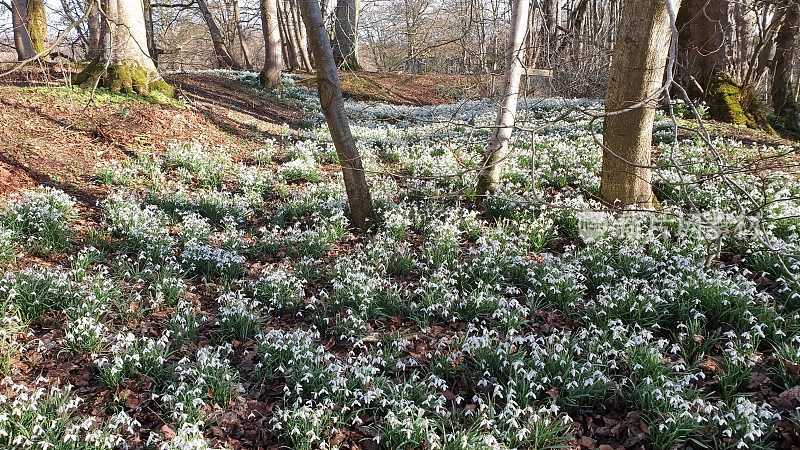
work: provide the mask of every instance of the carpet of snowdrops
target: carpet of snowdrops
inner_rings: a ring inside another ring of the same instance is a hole
[[[336,157],[314,95],[287,82],[281,101],[305,106],[312,120],[302,130],[270,139],[254,154],[179,142],[164,152],[98,166],[97,180],[111,190],[91,217],[66,193],[45,186],[10,199],[0,209],[0,253],[5,269],[0,286],[0,449],[384,448],[463,449],[543,448],[788,448],[800,428],[800,301],[797,280],[800,245],[800,182],[776,170],[758,174],[747,172],[746,155],[786,152],[717,139],[719,159],[699,140],[672,141],[671,122],[661,117],[656,125],[658,212],[604,213],[598,204],[601,124],[576,110],[600,111],[597,102],[542,99],[524,102],[501,190],[477,210],[470,195],[496,106],[485,100],[433,107],[405,107],[347,102],[354,134],[366,168],[379,220],[366,237],[352,233]],[[722,159],[729,165],[725,177],[717,173]],[[554,123],[570,107],[577,111]]]

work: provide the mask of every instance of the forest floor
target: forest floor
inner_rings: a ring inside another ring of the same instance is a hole
[[[43,375],[58,385],[41,398],[68,403],[49,439],[62,439],[86,416],[99,421],[88,428],[124,438],[134,448],[202,448],[226,445],[230,448],[479,449],[521,448],[626,449],[690,447],[791,449],[800,444],[800,289],[786,280],[782,262],[798,273],[797,142],[707,121],[725,162],[725,176],[714,175],[715,162],[703,144],[688,138],[675,147],[661,145],[653,160],[664,170],[655,187],[667,213],[661,218],[601,212],[601,236],[584,236],[578,213],[592,210],[599,187],[598,124],[575,109],[598,110],[599,102],[542,98],[521,106],[520,123],[537,134],[517,133],[504,180],[507,189],[477,211],[468,197],[496,109],[491,100],[452,104],[456,97],[480,97],[486,88],[464,77],[350,73],[343,76],[354,135],[364,158],[380,218],[373,235],[351,234],[336,160],[308,77],[296,77],[280,94],[259,90],[250,75],[214,72],[167,74],[180,99],[163,102],[66,87],[67,73],[20,73],[0,87],[0,268],[8,270],[0,282],[0,370],[12,374],[10,385],[0,381],[0,431],[24,434],[3,416],[9,397],[37,413],[50,411],[33,395]],[[763,209],[774,224],[765,236],[733,232],[715,258],[706,254],[713,244],[694,234],[693,213],[741,215],[743,208]],[[668,143],[668,118],[658,117],[655,140]],[[680,231],[643,237],[642,223]],[[85,402],[71,405],[67,383]],[[692,136],[691,123],[682,120],[681,138]],[[139,423],[129,431],[120,423],[127,417]],[[788,248],[784,259],[772,247]]]

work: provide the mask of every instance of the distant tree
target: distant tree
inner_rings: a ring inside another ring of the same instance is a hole
[[[604,121],[603,140],[604,144],[601,179],[601,197],[606,203],[620,207],[651,207],[653,203],[650,169],[653,125],[656,105],[662,83],[672,36],[670,7],[673,15],[677,10],[681,0],[623,0],[619,30],[614,49],[605,99],[606,116]]]
[[[279,85],[280,81],[281,73],[284,67],[281,38],[279,26],[278,7],[278,0],[260,0],[260,4],[262,23],[262,28],[265,45],[265,62],[260,77],[261,84],[266,87],[273,87]]]
[[[44,0],[12,0],[11,7],[13,31],[15,47],[19,60],[25,60],[31,58],[45,50],[47,41],[47,30],[46,13]]]
[[[772,102],[775,112],[782,120],[787,128],[800,134],[800,104],[796,98],[796,86],[792,81],[792,75],[800,57],[798,50],[798,35],[800,35],[800,3],[793,3],[789,0],[783,0],[784,9],[780,27],[777,35],[773,69],[773,77],[771,89]]]
[[[360,7],[360,0],[338,0],[334,12],[334,34],[333,53],[335,61],[338,67],[347,70],[362,70],[358,58],[358,30]]]
[[[353,223],[360,230],[366,230],[374,221],[375,216],[369,188],[366,182],[363,165],[352,135],[344,106],[340,82],[328,34],[324,24],[318,0],[299,0],[302,18],[308,31],[308,38],[315,64],[317,84],[321,106],[340,162]]]
[[[144,9],[142,0],[113,0],[104,2],[101,12],[106,45],[105,44],[101,56],[88,65],[74,80],[75,84],[92,86],[98,84],[106,87],[115,92],[146,95],[156,91],[172,96],[172,88],[161,78],[148,50]]]
[[[195,0],[208,27],[214,50],[217,61],[217,65],[222,68],[241,70],[243,67],[233,56],[232,52],[229,48],[221,29],[210,9],[206,0]]]
[[[507,49],[507,59],[503,97],[494,127],[488,141],[482,168],[479,174],[476,189],[476,195],[479,201],[489,193],[497,190],[502,172],[502,168],[509,153],[509,141],[512,135],[521,83],[521,77],[524,70],[523,59],[525,55],[525,38],[527,30],[530,0],[515,0],[513,6],[510,38]]]

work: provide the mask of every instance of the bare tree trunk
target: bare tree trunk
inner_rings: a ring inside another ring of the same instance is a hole
[[[283,60],[287,69],[291,71],[299,69],[299,66],[295,50],[295,45],[293,35],[290,31],[289,26],[288,12],[286,10],[287,4],[291,8],[288,2],[283,2],[282,0],[278,0],[278,18],[279,30],[281,35]]]
[[[281,72],[284,66],[281,44],[281,39],[278,18],[278,0],[260,0],[262,23],[262,27],[265,44],[265,60],[264,67],[260,76],[261,84],[266,87],[274,87],[279,86],[280,82]]]
[[[509,154],[509,141],[512,135],[517,107],[521,78],[524,68],[523,59],[525,55],[524,46],[529,14],[530,0],[515,0],[512,13],[512,26],[507,51],[507,59],[503,100],[495,123],[495,127],[488,141],[482,169],[478,177],[476,189],[476,195],[479,202],[490,192],[495,192],[498,188],[503,166]]]
[[[603,142],[604,146],[601,179],[601,197],[606,203],[620,207],[634,206],[648,208],[653,204],[650,168],[653,124],[658,94],[661,86],[672,35],[671,29],[672,17],[678,9],[681,0],[623,0],[618,33],[613,55],[604,105],[608,114],[604,121]],[[643,105],[635,106],[649,98]]]
[[[335,8],[334,31],[334,40],[333,53],[337,66],[346,70],[361,70],[358,59],[358,20],[359,16],[360,0],[338,0]]]
[[[800,32],[800,4],[793,4],[787,1],[783,15],[781,25],[778,32],[776,42],[776,50],[774,58],[773,79],[771,89],[772,102],[775,112],[785,123],[790,130],[800,133],[800,105],[795,97],[795,90],[792,79],[792,73],[797,63],[797,39]]]
[[[300,16],[300,12],[298,8],[293,6],[290,10],[291,13],[297,46],[297,53],[302,70],[310,71],[314,68],[309,54],[308,45],[308,38],[305,26]]]
[[[115,92],[136,93],[147,96],[153,92],[160,92],[172,96],[173,89],[161,78],[155,65],[149,54],[147,43],[147,34],[143,4],[141,0],[106,0],[102,10],[104,14],[102,24],[104,40],[102,57],[94,61],[75,77],[74,82],[79,85],[94,85],[99,83]]]
[[[329,38],[322,17],[318,0],[299,0],[302,18],[309,33],[309,40],[317,71],[317,84],[321,104],[341,166],[350,210],[354,225],[361,230],[366,230],[374,221],[374,210],[361,159],[352,136],[343,102],[340,82]]]
[[[143,4],[147,39],[147,45],[149,53],[155,65],[158,66],[158,51],[155,42],[155,32],[153,24],[152,8],[149,0],[143,0]]]
[[[244,40],[244,36],[243,29],[241,23],[239,4],[238,0],[234,0],[233,4],[235,25],[237,35],[245,66],[248,70],[252,70],[253,66],[252,66]]]
[[[228,68],[240,70],[242,67],[233,57],[227,46],[224,36],[216,20],[208,7],[206,0],[195,0],[203,16],[209,30],[216,58],[219,65],[224,68]]]
[[[89,4],[90,11],[87,20],[88,38],[87,60],[93,60],[101,56],[102,49],[101,46],[101,17],[97,3],[93,1]]]
[[[38,53],[34,51],[27,25],[27,0],[13,0],[11,6],[12,20],[14,40],[16,52],[19,60],[25,60],[34,57]]]

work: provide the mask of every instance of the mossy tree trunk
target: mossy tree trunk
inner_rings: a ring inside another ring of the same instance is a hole
[[[96,59],[74,78],[76,84],[89,86],[100,85],[118,93],[136,93],[142,95],[148,95],[154,92],[159,92],[169,96],[173,94],[172,88],[161,78],[148,50],[144,6],[142,0],[106,0],[103,9],[103,29],[105,34],[102,57]]]
[[[265,44],[265,62],[260,77],[261,84],[266,87],[274,87],[280,85],[281,72],[284,66],[280,31],[278,17],[278,0],[260,0],[262,23],[262,28]]]
[[[340,81],[329,37],[324,24],[318,0],[299,0],[300,12],[308,33],[309,42],[317,71],[316,74],[320,103],[340,162],[351,215],[354,225],[362,231],[366,230],[374,223],[375,215],[370,193],[366,180],[363,164],[353,138],[344,106]]]
[[[27,27],[33,51],[38,54],[46,50],[47,44],[47,30],[46,13],[44,0],[27,0]]]
[[[649,208],[653,206],[651,163],[652,135],[655,111],[672,37],[671,26],[671,15],[666,0],[624,0],[622,5],[621,20],[613,54],[605,100],[607,115],[604,121],[603,140],[604,144],[601,179],[601,198],[605,203],[622,208],[630,207]],[[676,0],[673,7],[677,10],[681,0]]]
[[[482,167],[478,177],[476,188],[476,197],[478,202],[482,202],[487,194],[497,191],[502,173],[502,169],[509,155],[509,142],[513,131],[521,85],[521,78],[524,67],[523,59],[525,55],[525,37],[527,33],[530,0],[516,0],[513,5],[510,37],[507,48],[503,99],[495,122],[495,126],[488,141]]]
[[[788,130],[800,134],[800,104],[795,96],[796,89],[792,79],[792,75],[799,57],[797,49],[797,40],[800,33],[800,4],[793,4],[788,1],[784,1],[782,6],[784,7],[782,21],[777,35],[773,69],[773,78],[771,88],[772,101],[774,110]]]
[[[746,12],[740,3],[734,0],[684,0],[679,15],[679,27],[681,31],[679,42],[680,65],[683,69],[682,80],[691,96],[708,104],[712,119],[774,133],[770,125],[764,108],[747,78],[748,73],[756,73],[743,68],[750,59],[745,50],[747,41],[751,38],[747,20],[743,16]]]

